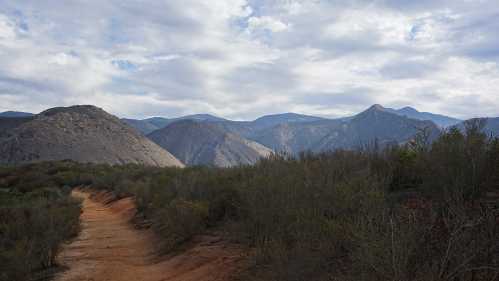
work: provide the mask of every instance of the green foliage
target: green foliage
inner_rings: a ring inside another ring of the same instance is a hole
[[[194,202],[182,200],[174,200],[158,211],[153,219],[154,223],[154,230],[159,234],[162,239],[161,251],[166,252],[170,251],[182,243],[190,239],[193,235],[198,234],[205,228],[208,215],[208,208],[206,204],[199,202]]]
[[[78,233],[80,209],[79,203],[62,195],[61,190],[46,188],[22,195],[13,195],[8,203],[4,200],[0,208],[0,280],[28,280],[33,272],[49,268],[55,265],[55,258],[62,242]]]

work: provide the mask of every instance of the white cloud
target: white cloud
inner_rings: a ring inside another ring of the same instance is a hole
[[[263,16],[265,17],[252,17],[248,19],[248,28],[251,32],[252,31],[260,29],[268,30],[274,32],[280,32],[288,30],[290,28],[288,24],[283,23],[283,22],[268,16]]]
[[[499,115],[499,101],[496,89],[499,84],[498,18],[499,8],[495,0],[471,1],[415,1],[389,0],[385,1],[251,0],[220,0],[112,1],[80,0],[64,3],[60,1],[3,0],[0,9],[0,110],[14,109],[28,111],[38,111],[46,107],[79,103],[93,103],[120,115],[134,117],[208,112],[238,119],[255,117],[261,114],[288,111],[334,116],[353,113],[376,102],[391,106],[408,105],[462,117],[481,115]]]
[[[5,16],[0,14],[0,42],[4,40],[11,40],[15,38],[16,34],[14,26],[12,22]]]
[[[75,65],[79,63],[80,62],[79,58],[74,55],[62,52],[57,54],[56,54],[49,58],[49,63],[52,63],[57,64],[63,66],[71,65]]]
[[[356,38],[365,36],[370,37],[374,35],[380,37],[380,44],[398,44],[403,43],[411,28],[410,19],[408,16],[390,11],[382,10],[381,11],[370,7],[365,9],[359,9],[345,10],[325,30],[325,35],[337,38]]]

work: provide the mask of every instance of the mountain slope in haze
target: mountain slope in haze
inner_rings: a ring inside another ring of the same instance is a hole
[[[30,117],[0,117],[0,137],[4,134],[8,133],[8,131],[9,131],[20,126],[25,123],[30,121],[34,119],[34,115]]]
[[[156,130],[161,129],[167,126],[172,123],[183,120],[191,120],[205,122],[222,122],[227,120],[219,117],[208,114],[196,114],[194,115],[189,115],[176,118],[172,118],[154,117],[146,119],[141,120],[133,119],[121,119],[126,123],[145,135],[146,135]]]
[[[258,131],[249,134],[248,138],[264,145],[277,152],[283,152],[291,154],[296,154],[300,152],[312,149],[321,139],[335,131],[340,125],[345,123],[340,120],[325,120],[321,121],[300,123],[285,123]]]
[[[168,152],[155,144],[125,124],[117,118],[94,106],[75,106],[64,108],[55,108],[42,112],[30,120],[4,132],[0,137],[0,163],[9,164],[69,159],[79,162],[118,164],[135,163],[154,166],[183,166],[183,164]]]
[[[330,119],[293,113],[285,113],[283,114],[267,115],[251,121],[234,121],[228,120],[221,122],[216,122],[217,125],[226,130],[246,138],[255,140],[256,138],[272,128],[280,126],[286,127],[287,126],[301,126],[298,124],[307,124],[325,122],[330,121]],[[281,147],[277,146],[276,148],[281,152]]]
[[[193,114],[195,115],[190,115],[174,118],[170,118],[156,117],[150,118],[143,120],[155,126],[159,129],[163,128],[175,122],[183,120],[189,120],[201,122],[220,122],[227,121],[227,120],[219,117],[208,114]]]
[[[316,151],[335,150],[333,149],[344,148],[351,149],[371,144],[376,141],[379,145],[383,146],[391,144],[400,144],[405,143],[413,138],[421,129],[427,129],[430,134],[430,140],[435,138],[440,134],[440,129],[431,121],[423,121],[410,118],[392,113],[379,105],[373,105],[373,106],[339,126],[331,133],[320,140],[312,150]]]
[[[450,127],[459,123],[463,121],[462,120],[455,118],[443,115],[426,112],[421,112],[411,107],[405,107],[400,109],[384,108],[388,111],[395,114],[418,120],[425,120],[433,122],[442,128]]]
[[[282,124],[296,123],[300,123],[320,121],[327,120],[324,118],[318,117],[299,114],[293,113],[285,113],[283,114],[267,115],[259,118],[253,121],[252,122],[254,126],[261,128],[267,128],[276,126]]]
[[[459,129],[463,132],[464,132],[466,127],[465,123],[468,122],[480,121],[484,122],[484,125],[483,132],[490,136],[497,137],[499,137],[499,117],[495,117],[497,118],[475,118],[464,121],[457,125],[455,126]]]
[[[30,117],[34,116],[34,114],[25,112],[9,111],[5,111],[7,112],[2,112],[0,113],[0,117],[11,118],[15,118]]]
[[[486,118],[486,121],[485,132],[494,136],[499,137],[499,117],[495,117],[497,118]]]
[[[253,164],[261,158],[269,156],[272,151],[264,146],[252,141],[243,138],[235,134],[230,133],[213,123],[188,120],[183,120],[171,124],[164,128],[153,132],[148,136],[151,140],[169,151],[179,159],[188,165],[211,165],[219,167],[228,167],[249,164]]]
[[[439,134],[439,128],[431,121],[424,121],[412,119],[392,113],[381,106],[375,105],[367,110],[351,118],[346,119],[326,120],[313,122],[289,124],[283,124],[257,132],[258,133],[249,136],[249,138],[262,144],[278,152],[282,151],[293,154],[308,150],[318,152],[339,149],[353,149],[370,144],[375,141],[382,145],[394,143],[403,143],[409,140],[418,132],[418,128],[429,128],[433,137]]]
[[[122,121],[131,127],[143,134],[146,135],[160,128],[149,122],[144,120],[140,120],[123,118]]]

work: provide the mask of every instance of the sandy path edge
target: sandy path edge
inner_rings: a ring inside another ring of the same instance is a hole
[[[134,204],[130,198],[119,200],[106,205],[96,200],[90,198],[90,194],[76,189],[72,196],[83,199],[81,219],[82,230],[78,237],[69,244],[65,245],[58,257],[58,263],[69,269],[60,273],[55,277],[54,281],[161,281],[165,280],[180,281],[223,281],[230,280],[240,270],[246,258],[242,247],[223,242],[215,237],[203,236],[197,237],[185,251],[177,255],[162,260],[155,255],[156,249],[154,244],[155,238],[151,231],[135,229],[129,222],[131,216],[134,212]]]

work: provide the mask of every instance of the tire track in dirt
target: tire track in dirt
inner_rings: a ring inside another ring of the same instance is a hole
[[[129,198],[120,200],[106,205],[96,200],[91,199],[89,193],[75,190],[73,196],[83,199],[81,219],[82,231],[74,241],[64,246],[58,258],[58,263],[68,269],[56,276],[55,281],[181,281],[223,281],[230,280],[235,273],[240,270],[245,256],[241,247],[223,242],[215,237],[205,236],[197,237],[186,250],[179,254],[169,257],[160,258],[156,255],[155,238],[151,231],[136,229],[128,222],[135,211],[133,201]]]

